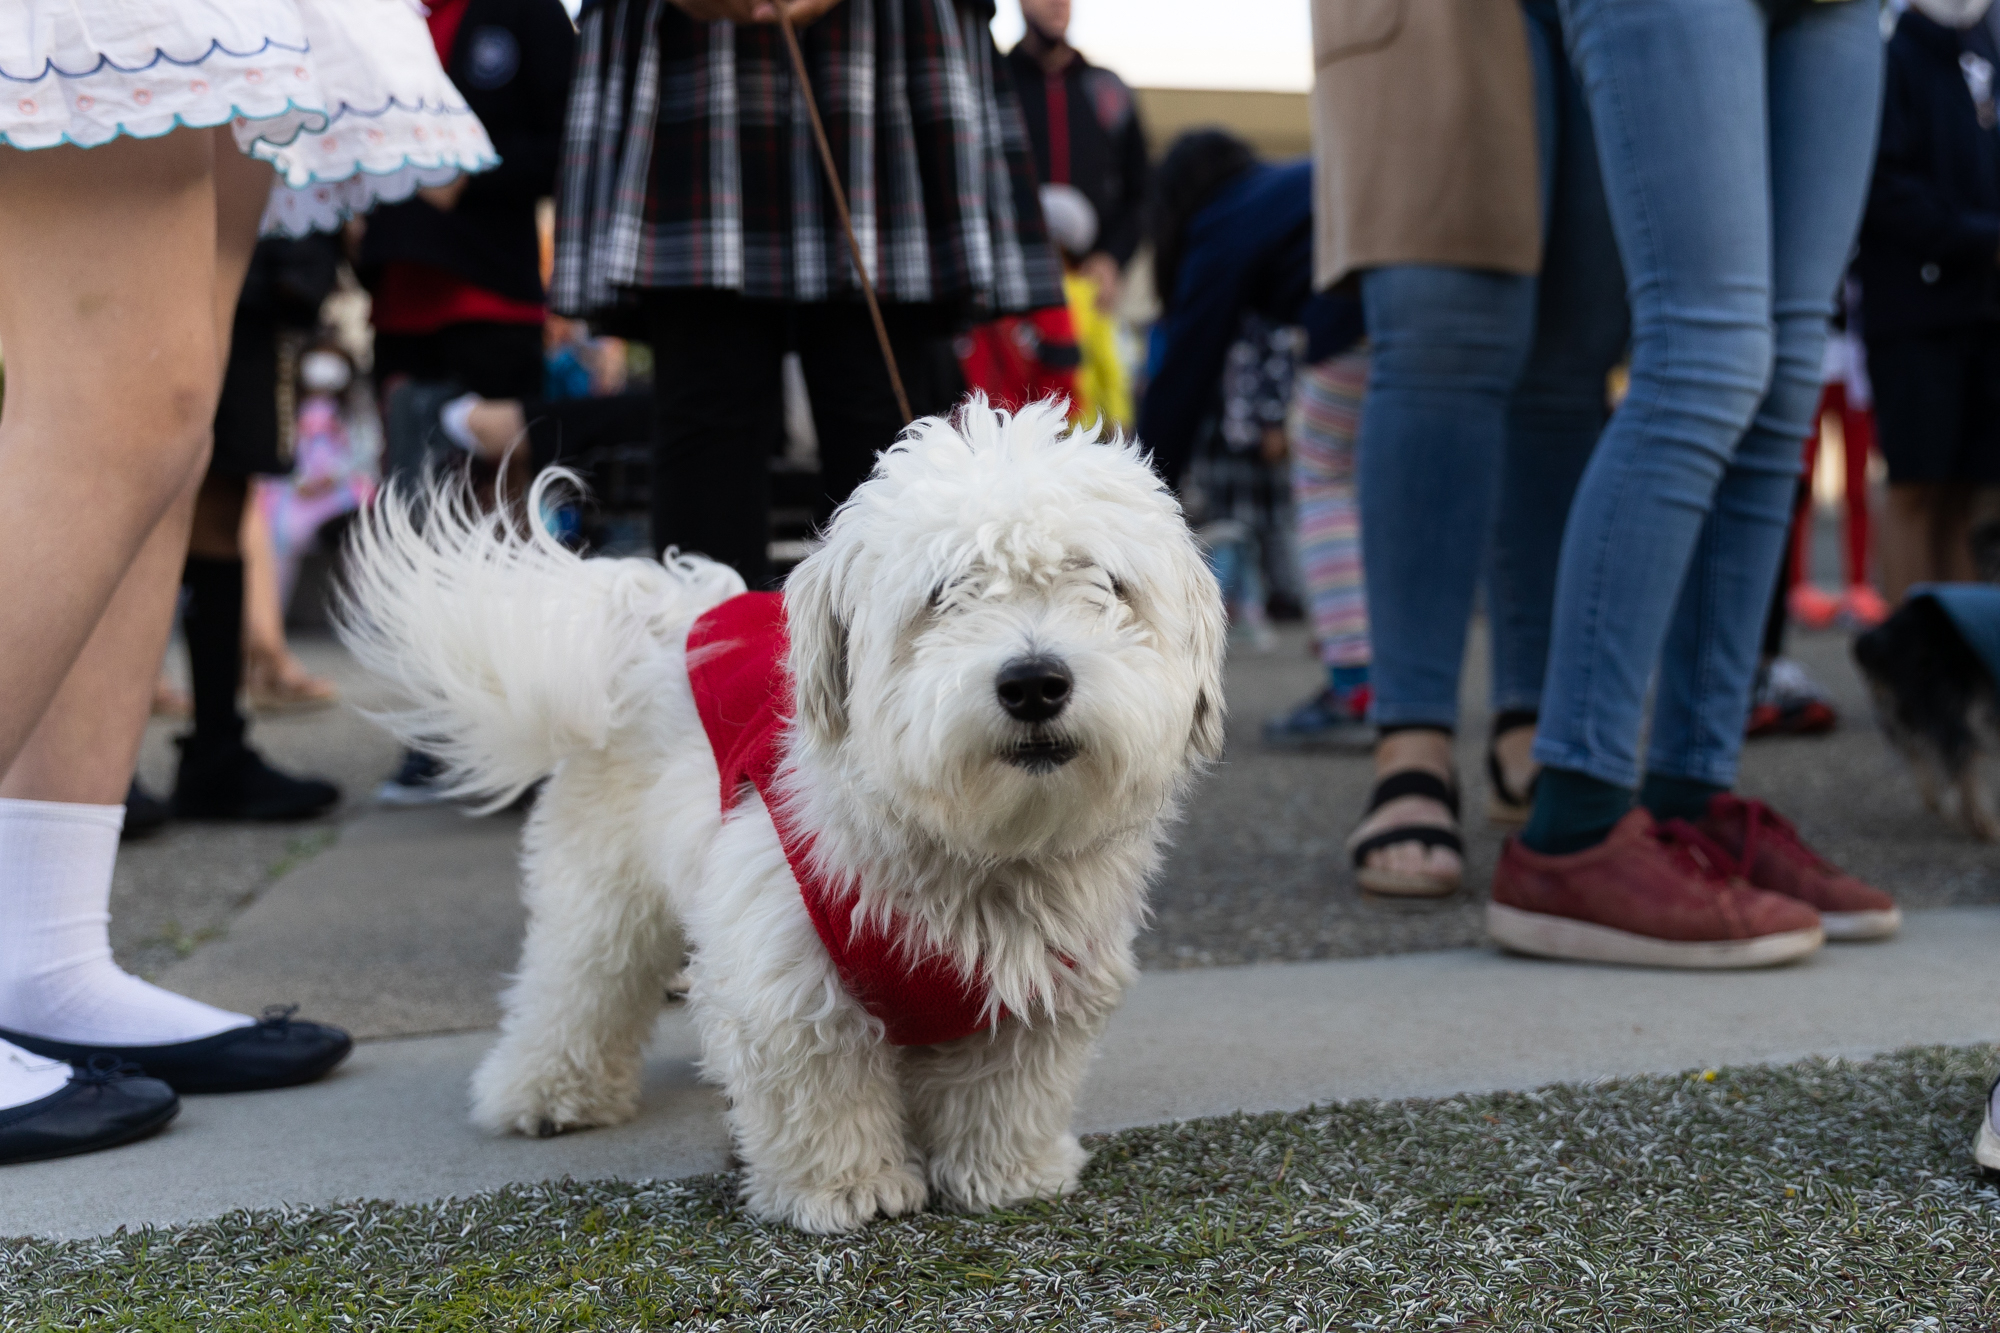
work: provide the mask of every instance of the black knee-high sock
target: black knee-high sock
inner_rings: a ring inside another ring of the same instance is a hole
[[[183,583],[190,593],[183,623],[189,652],[195,724],[188,748],[210,753],[240,745],[246,725],[236,705],[240,683],[244,568],[242,560],[190,556],[185,564]]]

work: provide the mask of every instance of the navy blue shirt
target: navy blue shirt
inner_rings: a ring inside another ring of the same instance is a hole
[[[1190,223],[1173,298],[1154,332],[1158,358],[1139,413],[1138,438],[1152,452],[1155,469],[1170,483],[1175,483],[1189,460],[1201,420],[1213,409],[1225,360],[1246,311],[1255,311],[1277,325],[1304,325],[1308,332],[1307,363],[1319,361],[1358,340],[1362,332],[1359,303],[1352,298],[1312,292],[1312,180],[1309,160],[1286,165],[1257,165],[1226,186]]]

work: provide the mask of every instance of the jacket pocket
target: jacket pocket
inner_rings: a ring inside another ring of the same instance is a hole
[[[1406,0],[1314,0],[1312,14],[1315,66],[1320,68],[1344,58],[1382,48],[1393,40],[1401,28]]]

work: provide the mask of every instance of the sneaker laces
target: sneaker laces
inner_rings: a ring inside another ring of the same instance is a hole
[[[1832,870],[1832,866],[1802,840],[1793,824],[1760,799],[1739,799],[1744,811],[1744,824],[1741,853],[1731,859],[1740,874],[1747,878],[1749,869],[1754,864],[1759,841],[1768,835],[1770,841],[1801,858],[1815,869]],[[1720,852],[1720,844],[1709,838],[1710,844]]]
[[[1684,819],[1674,818],[1661,823],[1655,827],[1655,837],[1676,865],[1700,879],[1719,886],[1725,885],[1740,874],[1735,861],[1723,847],[1707,834]]]

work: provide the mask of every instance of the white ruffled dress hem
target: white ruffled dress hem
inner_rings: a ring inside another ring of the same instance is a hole
[[[119,137],[155,138],[181,128],[231,127],[239,149],[273,165],[279,175],[263,220],[265,232],[295,236],[337,227],[348,217],[499,162],[485,131],[439,66],[426,24],[406,0],[75,0],[9,0],[26,8],[0,19],[0,143],[16,149],[99,146]]]

